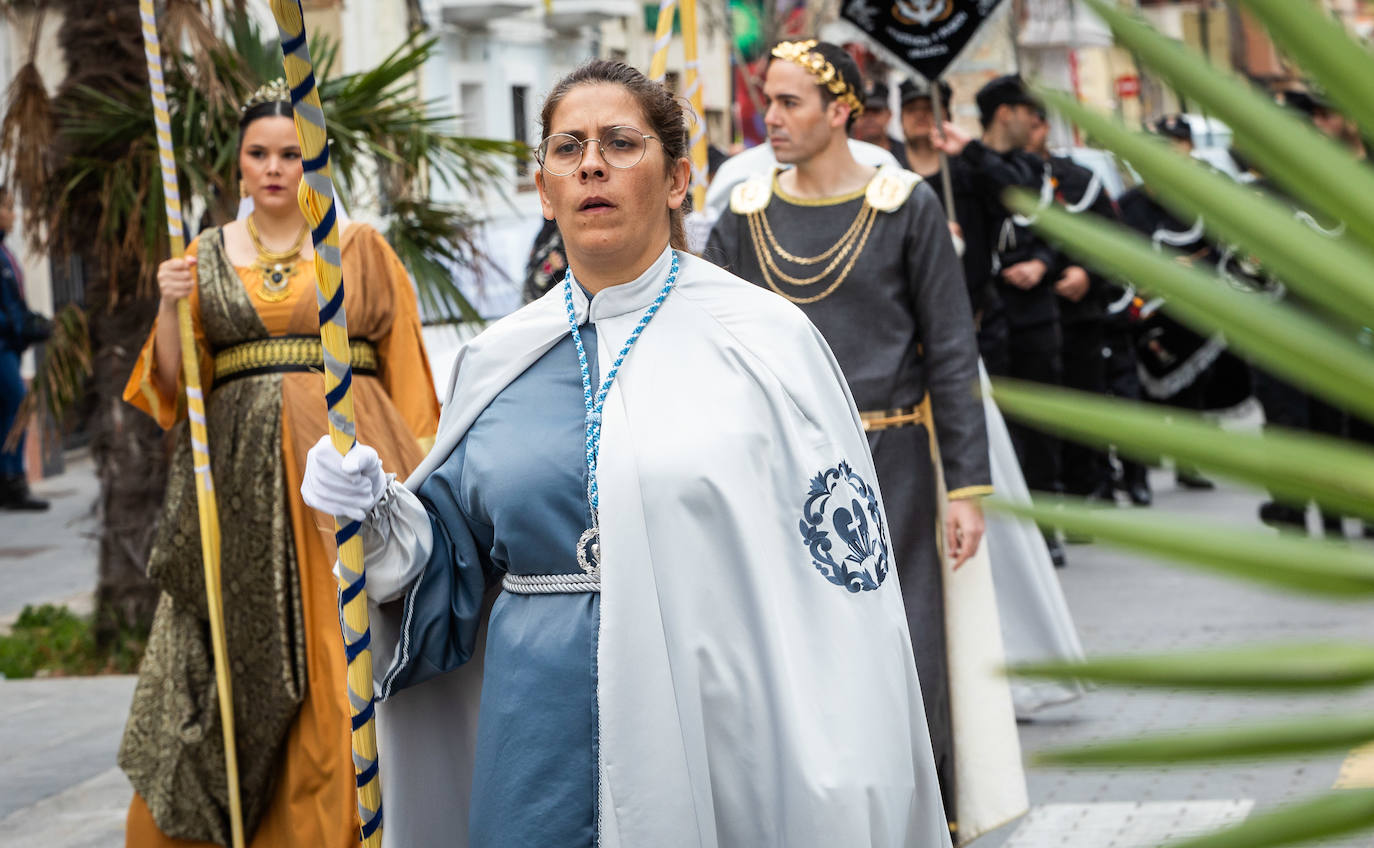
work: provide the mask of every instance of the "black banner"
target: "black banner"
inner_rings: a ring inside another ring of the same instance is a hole
[[[939,79],[1002,0],[845,0],[840,15],[861,29],[895,58],[928,80]]]

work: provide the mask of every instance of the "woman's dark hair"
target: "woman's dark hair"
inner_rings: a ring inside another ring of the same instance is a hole
[[[686,113],[680,100],[676,98],[662,85],[649,79],[637,69],[618,61],[598,59],[585,63],[560,80],[548,94],[541,111],[541,138],[551,134],[551,121],[556,108],[571,90],[581,85],[612,84],[623,86],[635,99],[649,124],[646,131],[657,138],[665,155],[666,168],[669,172],[680,159],[688,157],[688,129]],[[687,244],[684,220],[687,206],[690,201],[690,194],[682,206],[670,211],[670,244],[674,249],[687,251]]]
[[[862,76],[857,63],[847,50],[830,42],[819,41],[808,51],[820,55],[833,66],[838,76],[856,97],[862,102],[864,90]],[[838,99],[838,95],[832,92],[824,85],[817,82],[823,108]],[[851,129],[857,117],[857,110],[852,110],[846,123],[846,131]],[[770,52],[768,65],[777,60]]]
[[[291,103],[280,101],[268,101],[253,105],[244,111],[239,122],[238,151],[241,152],[244,137],[248,126],[260,119],[268,117],[285,117],[292,118],[294,114]]]

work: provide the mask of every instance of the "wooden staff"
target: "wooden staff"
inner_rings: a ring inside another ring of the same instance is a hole
[[[686,96],[696,116],[690,134],[689,148],[692,165],[692,209],[703,210],[705,203],[705,196],[708,177],[708,159],[702,81],[700,74],[697,45],[696,0],[682,0],[681,13],[684,53]]]
[[[947,220],[951,223],[957,223],[956,214],[949,163],[947,155],[943,149],[937,149],[937,155],[940,168]],[[942,141],[945,135],[944,124],[947,119],[941,99],[940,79],[937,77],[929,82],[934,122],[936,130]]]
[[[196,485],[203,568],[225,756],[232,848],[242,848],[244,841],[231,686],[223,610],[220,558],[220,530],[209,454],[205,408],[189,301],[183,297],[177,304],[180,345]],[[184,238],[175,160],[153,0],[140,0],[140,15],[159,152],[171,254],[177,260],[184,255]]]
[[[300,0],[272,0],[271,6],[279,30],[286,80],[290,87],[296,130],[302,148],[304,173],[299,192],[300,205],[309,224],[314,247],[329,433],[334,447],[343,456],[356,444],[351,362],[345,311],[337,208],[329,161],[326,125],[309,50]],[[382,807],[374,713],[373,669],[362,542],[358,534],[360,522],[335,516],[340,598],[352,724],[352,744],[363,846],[379,848],[382,841]]]

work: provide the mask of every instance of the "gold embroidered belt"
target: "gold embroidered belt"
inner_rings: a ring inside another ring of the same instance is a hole
[[[863,428],[867,432],[871,432],[916,425],[922,423],[926,420],[926,405],[921,405],[885,410],[861,411],[860,416]]]
[[[296,372],[322,372],[324,368],[323,350],[319,336],[292,335],[266,338],[246,342],[219,350],[214,357],[214,380],[216,385],[242,378],[266,374]],[[379,362],[375,344],[365,340],[350,340],[350,351],[353,374],[361,376],[376,376]]]

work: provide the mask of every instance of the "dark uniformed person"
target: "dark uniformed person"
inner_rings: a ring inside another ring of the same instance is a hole
[[[1357,419],[1351,419],[1341,410],[1260,368],[1252,367],[1252,379],[1256,395],[1264,411],[1266,424],[1340,437],[1348,433],[1358,439],[1362,434],[1363,424]],[[1300,112],[1325,134],[1346,145],[1359,144],[1358,134],[1352,132],[1352,126],[1317,93],[1304,91],[1289,91],[1282,95],[1284,104]],[[1294,200],[1257,173],[1252,185],[1293,207],[1296,220],[1321,234],[1338,237],[1344,228],[1340,223],[1299,208]],[[1306,532],[1306,504],[1275,499],[1262,504],[1258,513],[1262,522],[1272,525]],[[1300,298],[1277,285],[1261,293],[1281,298],[1301,310],[1308,311],[1312,308]],[[1322,516],[1324,531],[1338,537],[1344,536],[1340,515],[1325,512]]]
[[[888,129],[892,116],[889,86],[880,80],[869,80],[865,85],[863,100],[864,112],[856,117],[850,131],[850,137],[873,144],[888,150],[901,162],[903,142],[889,134]]]
[[[1062,340],[1063,383],[1066,387],[1095,394],[1106,393],[1106,364],[1104,357],[1104,309],[1108,298],[1118,299],[1122,292],[1102,276],[1083,267],[1061,251],[1049,273],[1058,302]],[[1101,177],[1065,156],[1053,155],[1048,148],[1049,125],[1045,110],[1038,106],[1027,149],[1044,163],[1043,177],[1049,184],[1052,201],[1073,214],[1092,214],[1114,222],[1117,218],[1115,207],[1103,186]],[[1063,485],[1066,493],[1106,501],[1115,500],[1107,455],[1072,440],[1063,440],[1061,456]]]
[[[1163,308],[1164,300],[1146,298],[1140,306],[1135,340],[1143,397],[1183,409],[1198,411],[1208,408],[1209,385],[1217,363],[1226,353],[1226,344],[1220,334],[1205,338],[1172,319]],[[1203,266],[1216,264],[1218,253],[1206,238],[1203,219],[1198,216],[1190,224],[1179,220],[1153,197],[1145,186],[1128,190],[1118,201],[1122,222],[1151,240],[1156,250],[1172,253],[1183,264]],[[1193,148],[1191,128],[1182,116],[1172,115],[1160,119],[1153,127],[1154,131],[1172,143],[1181,153],[1190,154]],[[1206,490],[1215,485],[1192,468],[1179,466],[1175,469],[1177,482],[1182,488]]]
[[[1054,385],[1062,383],[1061,337],[1058,299],[1049,273],[1057,252],[1029,229],[1027,220],[1011,214],[1000,202],[1005,189],[1017,187],[1039,192],[1044,187],[1041,160],[1025,151],[1037,104],[1016,74],[992,79],[975,95],[984,132],[981,140],[975,140],[950,121],[934,144],[951,156],[960,158],[968,167],[987,222],[996,300],[984,310],[979,338],[989,372]],[[1059,441],[1056,437],[1017,422],[1007,422],[1028,487],[1041,492],[1061,492]],[[1063,565],[1063,550],[1053,533],[1046,540],[1056,565]],[[997,350],[1004,344],[1005,356]]]
[[[998,302],[993,286],[991,245],[987,230],[988,224],[981,199],[975,190],[971,168],[961,157],[947,157],[958,235],[963,244],[962,263],[976,325],[981,326],[990,303]],[[902,155],[896,157],[902,166],[918,174],[934,188],[941,203],[947,209],[948,200],[943,190],[939,151],[934,146],[932,136],[936,131],[931,86],[908,80],[900,84],[901,121],[905,142]],[[993,374],[1007,372],[1004,327],[998,343],[980,347],[985,365]],[[951,103],[951,87],[941,80],[935,90],[939,92],[943,114],[948,114]]]

